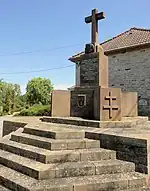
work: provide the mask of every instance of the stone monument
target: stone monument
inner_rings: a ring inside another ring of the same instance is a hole
[[[105,19],[103,11],[99,13],[96,9],[92,10],[92,15],[85,18],[85,23],[92,23],[91,32],[91,43],[85,45],[85,49],[84,53],[79,55],[75,57],[68,59],[76,64],[76,85],[74,89],[70,91],[58,90],[54,90],[52,93],[52,117],[80,117],[86,119],[98,120],[103,121],[112,121],[121,120],[122,116],[137,116],[137,93],[133,92],[129,92],[123,93],[120,88],[113,88],[109,87],[108,82],[108,58],[104,53],[103,48],[99,45],[98,40],[98,20]]]

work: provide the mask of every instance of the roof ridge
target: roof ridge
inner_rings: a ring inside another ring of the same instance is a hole
[[[131,28],[126,31],[119,34],[114,37],[110,38],[110,39],[105,41],[99,44],[102,45],[106,43],[119,37],[123,35],[132,30],[137,30],[146,31],[150,31],[150,29],[142,28],[133,27]]]
[[[133,27],[131,29],[144,31],[150,31],[150,29],[145,28],[141,28]]]
[[[150,29],[143,28],[139,28],[133,27],[137,30],[146,31],[150,31]]]
[[[121,36],[133,29],[134,28],[131,28],[126,31],[119,34],[114,37],[110,38],[110,39],[105,41],[99,44],[101,44],[101,45],[106,43]]]

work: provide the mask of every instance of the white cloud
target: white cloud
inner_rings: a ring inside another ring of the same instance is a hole
[[[57,90],[66,90],[72,86],[74,85],[71,84],[56,84],[58,85],[54,85],[54,89]]]

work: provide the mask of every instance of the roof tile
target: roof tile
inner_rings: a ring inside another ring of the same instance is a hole
[[[103,46],[103,47],[105,51],[109,51],[111,50],[123,48],[137,45],[148,43],[150,43],[150,29],[131,28],[130,30],[126,31],[125,32],[120,34],[115,37],[114,37],[111,39],[100,44]]]

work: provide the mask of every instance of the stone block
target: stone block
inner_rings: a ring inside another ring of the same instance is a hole
[[[56,178],[68,177],[72,177],[83,176],[95,175],[95,167],[92,163],[84,162],[81,162],[77,163],[66,163],[59,165],[58,164],[55,170],[56,170]]]
[[[96,173],[97,175],[104,174],[110,174],[121,173],[134,172],[135,168],[135,167],[134,163],[125,162],[117,160],[103,160],[105,161],[98,162],[94,162],[94,164],[96,168]]]
[[[74,117],[81,117],[85,119],[93,119],[93,98],[94,100],[93,93],[93,89],[84,87],[85,88],[79,87],[81,88],[76,88],[72,91],[71,92],[71,98],[70,103],[71,101],[71,116]],[[84,102],[82,106],[80,103],[80,97],[83,97],[84,100],[82,101]]]
[[[122,116],[121,109],[121,89],[117,88],[110,88],[96,87],[94,93],[94,119],[102,121],[116,121],[121,120]],[[115,125],[113,124],[112,124],[113,126]],[[111,125],[110,123],[109,125]]]
[[[122,116],[125,117],[134,117],[138,116],[138,97],[137,92],[122,92],[122,104],[121,102],[122,106],[121,105],[122,109]]]
[[[85,148],[87,149],[96,148],[100,148],[100,141],[98,140],[87,140],[89,141],[85,141]]]
[[[64,117],[69,117],[70,115],[70,91],[64,90],[53,90],[52,93],[52,101],[51,105],[52,103],[51,110],[51,116],[55,117],[59,117],[63,116]]]
[[[121,120],[122,116],[121,109],[121,89],[117,88],[100,88],[100,120],[103,121],[114,121]]]
[[[71,162],[75,162],[80,161],[80,153],[77,151],[73,151],[64,150],[60,151],[51,151],[51,154],[46,156],[47,163],[60,163]]]
[[[91,149],[89,150],[84,150],[80,152],[81,161],[95,161],[104,160],[115,159],[116,157],[116,152],[114,151],[99,149]]]
[[[67,148],[68,150],[79,149],[85,149],[85,141],[83,140],[77,141],[75,140],[67,143]]]
[[[26,133],[33,135],[49,138],[56,139],[80,139],[84,138],[85,134],[83,131],[79,130],[72,130],[64,129],[63,131],[60,129],[50,129],[49,127],[45,128],[33,127],[26,127],[28,126],[25,127],[23,132]]]

